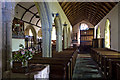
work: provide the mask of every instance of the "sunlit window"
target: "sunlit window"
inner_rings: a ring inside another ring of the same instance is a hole
[[[97,38],[100,38],[100,27],[98,25],[97,34]]]
[[[52,29],[52,40],[56,40],[56,30],[54,26]]]
[[[107,18],[105,29],[105,46],[106,48],[110,48],[110,22]]]
[[[33,36],[33,34],[30,28],[29,31],[29,35],[32,36]]]
[[[89,29],[87,24],[83,23],[80,25],[80,30],[88,30]]]

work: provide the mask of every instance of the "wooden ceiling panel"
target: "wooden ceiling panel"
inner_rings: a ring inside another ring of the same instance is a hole
[[[108,12],[118,3],[116,2],[60,2],[60,4],[62,8],[69,20],[72,25],[73,26],[83,20],[89,21],[89,22],[95,26],[95,25],[108,14],[106,13],[110,13]]]

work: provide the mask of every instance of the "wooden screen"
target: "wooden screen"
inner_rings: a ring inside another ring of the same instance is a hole
[[[80,45],[87,45],[92,46],[92,42],[94,35],[94,28],[89,28],[89,30],[81,30],[80,33]]]

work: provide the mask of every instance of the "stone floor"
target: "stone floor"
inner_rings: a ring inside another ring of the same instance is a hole
[[[96,61],[93,61],[90,55],[91,54],[85,53],[87,54],[83,53],[85,54],[78,54],[75,67],[73,75],[73,80],[103,80],[104,79],[102,74],[100,70],[98,69],[98,65],[94,62]]]

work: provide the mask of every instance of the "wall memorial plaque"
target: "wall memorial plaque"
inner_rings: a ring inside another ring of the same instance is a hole
[[[19,20],[15,18],[14,18],[12,26],[12,38],[24,38],[24,22]]]

